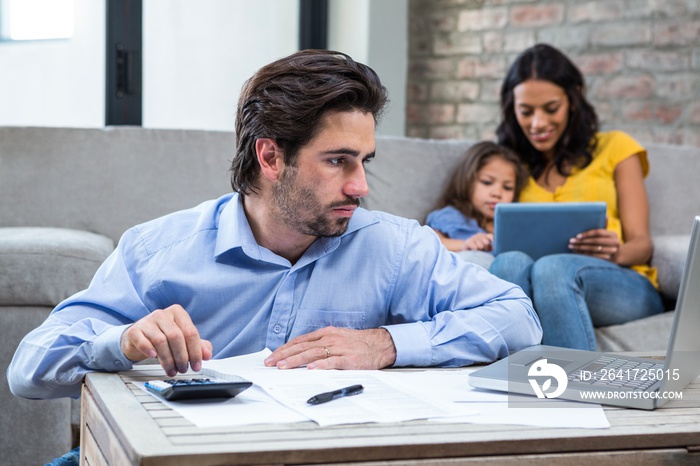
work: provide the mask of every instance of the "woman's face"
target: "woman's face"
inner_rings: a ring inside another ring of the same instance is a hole
[[[541,152],[549,159],[553,159],[554,147],[562,136],[568,124],[569,106],[569,100],[563,88],[549,81],[534,79],[529,79],[516,86],[513,90],[514,96],[514,112],[519,125],[529,141],[535,149]]]

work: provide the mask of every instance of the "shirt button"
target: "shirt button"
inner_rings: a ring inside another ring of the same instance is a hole
[[[123,367],[123,363],[119,360],[115,360],[114,364],[115,364],[116,367],[121,368]]]
[[[274,334],[275,333],[280,333],[280,332],[282,329],[282,327],[278,324],[273,327]]]

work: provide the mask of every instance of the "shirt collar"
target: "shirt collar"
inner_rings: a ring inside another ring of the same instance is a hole
[[[257,244],[244,210],[242,198],[238,193],[232,195],[229,201],[223,208],[220,215],[218,225],[218,231],[215,250],[216,258],[233,249],[240,248],[247,255],[253,259],[279,262],[273,258],[283,259],[267,249]],[[343,238],[361,229],[378,222],[377,218],[364,208],[357,208],[351,218],[346,231],[339,237],[330,237],[318,238],[311,246],[304,255],[311,253],[315,256],[329,253],[338,247]]]

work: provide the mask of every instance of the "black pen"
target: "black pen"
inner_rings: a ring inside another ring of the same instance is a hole
[[[314,405],[324,403],[341,397],[355,395],[361,393],[363,390],[363,386],[358,384],[359,385],[354,385],[337,390],[329,392],[322,393],[314,396],[307,400],[307,404],[312,404]]]

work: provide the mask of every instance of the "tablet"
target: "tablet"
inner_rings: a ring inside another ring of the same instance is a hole
[[[494,255],[515,250],[524,252],[535,260],[546,255],[572,252],[568,247],[570,239],[579,233],[593,229],[606,228],[606,204],[602,202],[554,202],[552,203],[500,203],[496,205],[494,221]]]

